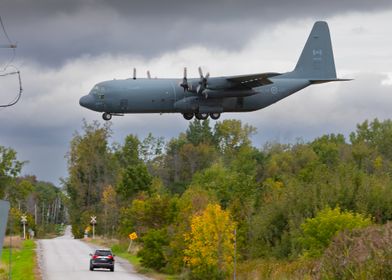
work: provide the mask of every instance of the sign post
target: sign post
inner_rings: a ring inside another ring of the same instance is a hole
[[[91,216],[91,220],[90,223],[92,226],[92,230],[93,234],[92,235],[92,239],[95,239],[95,224],[97,223],[96,218],[96,216]]]
[[[21,222],[23,225],[23,239],[26,240],[26,229],[27,217],[26,215],[22,215],[21,218]]]
[[[10,205],[8,201],[0,200],[0,258],[1,256],[3,246],[3,242],[7,225],[8,215],[10,207]]]
[[[237,236],[236,227],[234,230],[234,264],[233,275],[233,279],[236,280],[236,257],[237,251],[236,253],[237,249],[237,239],[236,241]]]
[[[133,240],[136,240],[138,237],[136,232],[133,232],[128,235],[128,236],[130,240],[130,242],[127,252],[130,252],[132,245]]]

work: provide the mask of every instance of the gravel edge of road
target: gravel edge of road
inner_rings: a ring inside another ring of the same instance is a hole
[[[37,272],[37,277],[39,277],[39,278],[35,280],[44,280],[43,270],[44,272],[43,265],[43,261],[41,243],[39,239],[37,239],[36,241],[35,239],[36,247],[36,258],[37,268],[36,266]]]

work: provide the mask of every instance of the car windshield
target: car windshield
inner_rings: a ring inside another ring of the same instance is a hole
[[[96,250],[95,253],[95,255],[100,256],[105,256],[112,255],[111,251],[107,250]]]

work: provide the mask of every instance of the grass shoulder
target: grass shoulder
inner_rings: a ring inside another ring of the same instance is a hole
[[[34,240],[22,240],[18,237],[13,237],[11,255],[11,275],[12,279],[36,280],[40,279],[39,272],[37,264],[36,251],[36,244]],[[10,252],[9,239],[10,238],[6,237],[6,242],[2,254],[1,258],[0,273],[0,280],[8,279],[10,268]]]

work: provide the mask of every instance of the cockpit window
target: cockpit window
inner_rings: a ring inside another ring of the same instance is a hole
[[[103,98],[104,100],[105,87],[101,86],[95,85],[91,91],[91,93],[97,97],[102,100]]]

